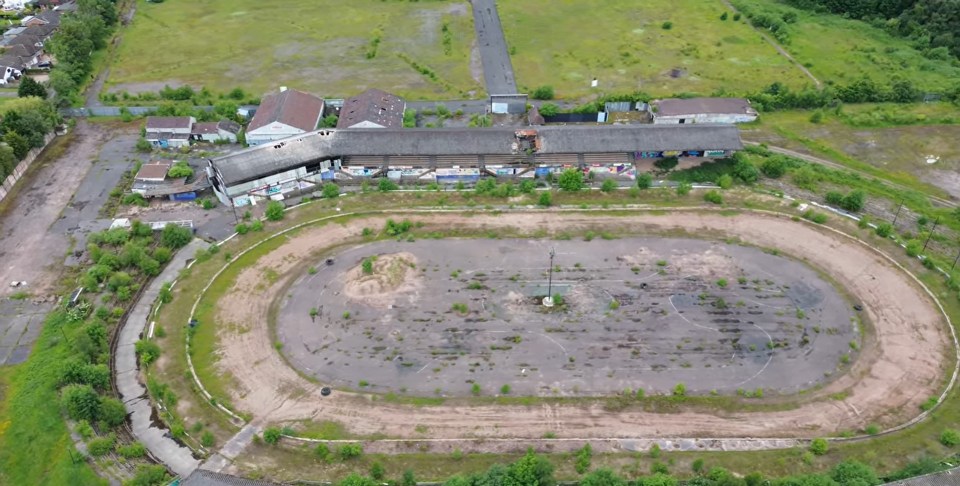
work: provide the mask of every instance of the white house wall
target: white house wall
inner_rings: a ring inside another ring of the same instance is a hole
[[[682,118],[685,124],[710,123],[726,124],[743,123],[751,122],[757,120],[757,115],[735,114],[697,114],[693,115],[671,116],[654,116],[654,124],[679,124]]]
[[[254,146],[269,142],[291,137],[296,135],[306,133],[302,130],[279,122],[275,122],[251,131],[247,132],[246,139],[248,145]]]

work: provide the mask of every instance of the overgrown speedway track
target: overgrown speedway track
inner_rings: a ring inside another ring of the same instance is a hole
[[[705,450],[753,450],[791,447],[811,437],[828,436],[881,419],[891,433],[924,420],[930,412],[912,415],[929,396],[938,395],[940,404],[956,381],[958,348],[952,325],[931,291],[890,257],[837,230],[789,221],[785,215],[756,211],[733,217],[697,210],[673,210],[666,216],[640,212],[630,216],[584,216],[588,211],[507,212],[496,217],[475,214],[465,218],[461,210],[435,210],[379,211],[336,215],[305,222],[256,242],[221,268],[194,302],[194,312],[214,281],[233,263],[264,242],[313,225],[342,218],[372,217],[362,225],[381,224],[385,216],[419,218],[428,223],[463,224],[484,228],[515,227],[521,220],[529,227],[548,229],[559,221],[571,228],[614,223],[644,224],[696,234],[702,229],[740,234],[748,244],[780,248],[805,258],[830,257],[841,260],[825,267],[841,271],[853,256],[870,257],[871,266],[852,267],[837,279],[863,301],[876,326],[876,347],[866,349],[851,371],[816,394],[821,400],[807,401],[790,410],[718,414],[693,411],[661,414],[632,410],[608,412],[602,406],[545,401],[537,406],[499,405],[448,405],[415,407],[372,401],[368,395],[339,392],[330,397],[320,397],[318,384],[307,382],[286,366],[273,346],[265,322],[241,339],[220,339],[224,355],[220,365],[240,380],[246,392],[235,398],[238,409],[252,412],[254,424],[266,424],[308,419],[341,421],[355,435],[383,434],[394,438],[371,441],[367,449],[402,453],[411,442],[428,445],[432,450],[496,451],[521,445],[548,444],[555,450],[573,449],[585,441],[614,448],[643,450],[655,441],[676,448]],[[359,233],[360,226],[350,227],[325,227],[324,236],[310,234],[314,251],[332,246]],[[305,392],[296,399],[276,391],[275,384],[295,385]],[[904,314],[900,299],[936,304],[940,312],[927,305]],[[229,366],[231,352],[256,366],[239,369]],[[414,424],[431,424],[429,437],[410,435]],[[938,393],[948,372],[937,364],[950,361],[954,363],[948,386]],[[850,392],[845,400],[829,402],[824,396],[841,390]],[[269,368],[279,374],[257,375],[264,361],[281,366]],[[212,398],[191,367],[195,383],[208,400]],[[542,439],[544,431],[557,431],[557,439]],[[870,283],[878,281],[893,287],[885,291]],[[906,353],[899,358],[886,356],[892,352]],[[239,419],[217,401],[217,407]],[[903,329],[892,322],[910,323]],[[266,304],[255,310],[265,314]],[[946,321],[951,338],[942,327]]]

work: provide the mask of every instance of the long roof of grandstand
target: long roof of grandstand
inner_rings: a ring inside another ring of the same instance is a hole
[[[518,145],[518,134],[536,134],[538,147],[536,154],[578,154],[645,151],[696,150],[737,150],[742,148],[738,128],[732,125],[697,124],[693,125],[633,125],[589,126],[575,125],[522,128],[380,129],[323,129],[211,159],[212,164],[225,184],[231,185],[302,166],[314,161],[351,156],[513,155],[524,152]]]

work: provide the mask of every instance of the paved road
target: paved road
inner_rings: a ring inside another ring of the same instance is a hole
[[[513,69],[495,2],[495,0],[472,0],[472,4],[477,42],[481,57],[487,94],[513,94],[518,93]]]
[[[195,239],[187,246],[177,252],[171,261],[157,278],[153,279],[136,305],[132,310],[126,323],[121,331],[115,357],[115,370],[118,390],[130,416],[134,435],[160,461],[177,474],[185,477],[198,467],[200,462],[194,458],[189,448],[181,446],[171,438],[164,436],[169,431],[155,426],[151,419],[152,408],[145,387],[138,381],[138,370],[135,353],[135,345],[148,324],[152,307],[163,283],[174,280],[181,269],[185,267],[188,259],[192,259],[198,249],[206,248],[208,243]]]

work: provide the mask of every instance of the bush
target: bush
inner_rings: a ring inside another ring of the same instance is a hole
[[[669,171],[677,167],[679,163],[679,159],[676,157],[666,157],[656,160],[653,165],[658,169],[664,172]]]
[[[733,184],[733,178],[728,174],[722,174],[717,180],[717,185],[722,189],[729,189]]]
[[[666,21],[662,23],[661,26],[663,30],[668,30],[672,29],[673,25],[671,21]]]
[[[164,246],[175,250],[187,245],[193,238],[193,234],[191,229],[170,223],[165,226],[161,233],[161,244]]]
[[[235,232],[240,235],[244,235],[249,232],[250,229],[248,225],[244,223],[240,223],[235,226]]]
[[[601,186],[601,191],[607,193],[615,191],[618,187],[618,183],[613,179],[608,178],[604,180]]]
[[[89,441],[87,445],[88,451],[91,456],[97,457],[105,455],[111,452],[115,445],[116,438],[112,434],[106,437],[97,438]]]
[[[761,165],[761,172],[767,177],[775,179],[781,177],[786,173],[787,167],[786,161],[783,157],[777,156],[766,159]]]
[[[61,392],[61,402],[66,410],[69,417],[75,420],[85,420],[89,422],[94,422],[100,418],[100,411],[101,403],[100,398],[91,385],[73,384],[63,388]]]
[[[545,103],[540,106],[539,111],[542,116],[547,117],[554,116],[558,114],[560,110],[556,104],[550,103]]]
[[[893,231],[893,227],[890,223],[881,223],[877,225],[875,231],[877,235],[881,237],[886,238],[892,235]]]
[[[866,198],[865,193],[860,190],[854,190],[842,198],[839,204],[842,209],[852,212],[858,212],[862,210],[865,204]]]
[[[148,366],[154,362],[159,358],[161,351],[159,346],[155,342],[148,340],[138,340],[135,345],[135,351],[140,361],[144,366]]]
[[[363,453],[363,448],[361,444],[357,443],[349,443],[341,445],[338,449],[338,455],[344,460],[360,457]]]
[[[575,469],[578,474],[583,474],[587,472],[591,466],[592,454],[592,448],[589,443],[577,452],[576,456]]]
[[[733,158],[737,159],[732,171],[732,175],[745,183],[750,184],[756,182],[759,178],[759,172],[753,164],[744,158],[737,158],[736,156]]]
[[[283,203],[279,201],[272,201],[268,203],[266,208],[265,213],[266,218],[270,221],[279,221],[283,219],[284,215],[284,210],[285,208]]]
[[[945,429],[941,434],[939,439],[941,443],[945,446],[949,447],[953,447],[960,444],[960,432],[954,429]]]
[[[545,207],[548,207],[552,205],[552,196],[550,192],[546,191],[540,194],[538,202],[538,205]]]
[[[138,139],[135,145],[135,149],[140,152],[146,153],[147,152],[151,152],[153,148],[152,144],[144,138],[142,137]]]
[[[215,443],[215,436],[209,431],[205,431],[201,438],[201,445],[206,448],[212,447]]]
[[[170,260],[172,255],[170,249],[165,247],[157,247],[153,253],[153,257],[158,263],[162,264],[166,263]]]
[[[827,453],[829,449],[829,445],[826,439],[822,438],[816,438],[811,441],[809,448],[810,452],[817,456],[821,456]]]
[[[136,475],[126,484],[129,486],[157,486],[166,484],[171,479],[166,472],[166,467],[162,465],[138,465]]]
[[[382,480],[385,475],[385,470],[383,466],[380,462],[374,462],[371,466],[370,475],[373,479],[378,480]]]
[[[270,427],[265,429],[263,433],[263,440],[267,443],[273,445],[278,443],[281,438],[281,429],[274,427]]]
[[[60,384],[84,384],[89,385],[98,390],[106,390],[109,386],[110,372],[107,366],[103,364],[94,364],[84,363],[76,359],[72,359],[65,363],[61,372]]]
[[[146,453],[146,449],[142,444],[138,442],[134,442],[133,444],[122,446],[117,449],[118,453],[123,457],[128,459],[145,457]]]
[[[322,196],[325,198],[334,198],[339,197],[340,191],[339,187],[333,183],[327,183],[322,186]]]
[[[644,173],[637,176],[637,186],[641,189],[648,189],[652,186],[653,178],[651,174],[647,173]]]
[[[385,192],[394,191],[400,188],[399,186],[391,180],[387,178],[381,178],[378,182],[378,190],[381,192]]]
[[[558,178],[558,185],[561,190],[573,192],[579,191],[584,187],[583,174],[580,170],[571,168],[563,171]]]
[[[705,201],[710,202],[714,204],[722,204],[723,200],[722,201],[722,196],[718,191],[714,190],[710,190],[704,194]]]
[[[121,203],[125,205],[134,205],[142,207],[146,207],[149,206],[149,202],[139,193],[132,193],[122,196]]]
[[[692,185],[685,182],[680,182],[676,188],[676,194],[679,196],[685,196],[689,194],[692,189]]]
[[[254,220],[250,225],[250,230],[258,232],[263,230],[263,222],[260,220]]]
[[[555,97],[555,93],[553,87],[548,85],[545,85],[535,88],[531,94],[531,98],[535,100],[550,100]]]
[[[675,396],[682,397],[686,395],[686,389],[685,384],[681,383],[679,383],[674,387],[673,391],[673,395]]]
[[[116,399],[108,397],[103,397],[101,400],[101,409],[100,414],[102,422],[110,427],[116,427],[124,423],[127,415],[127,412],[122,402]]]

